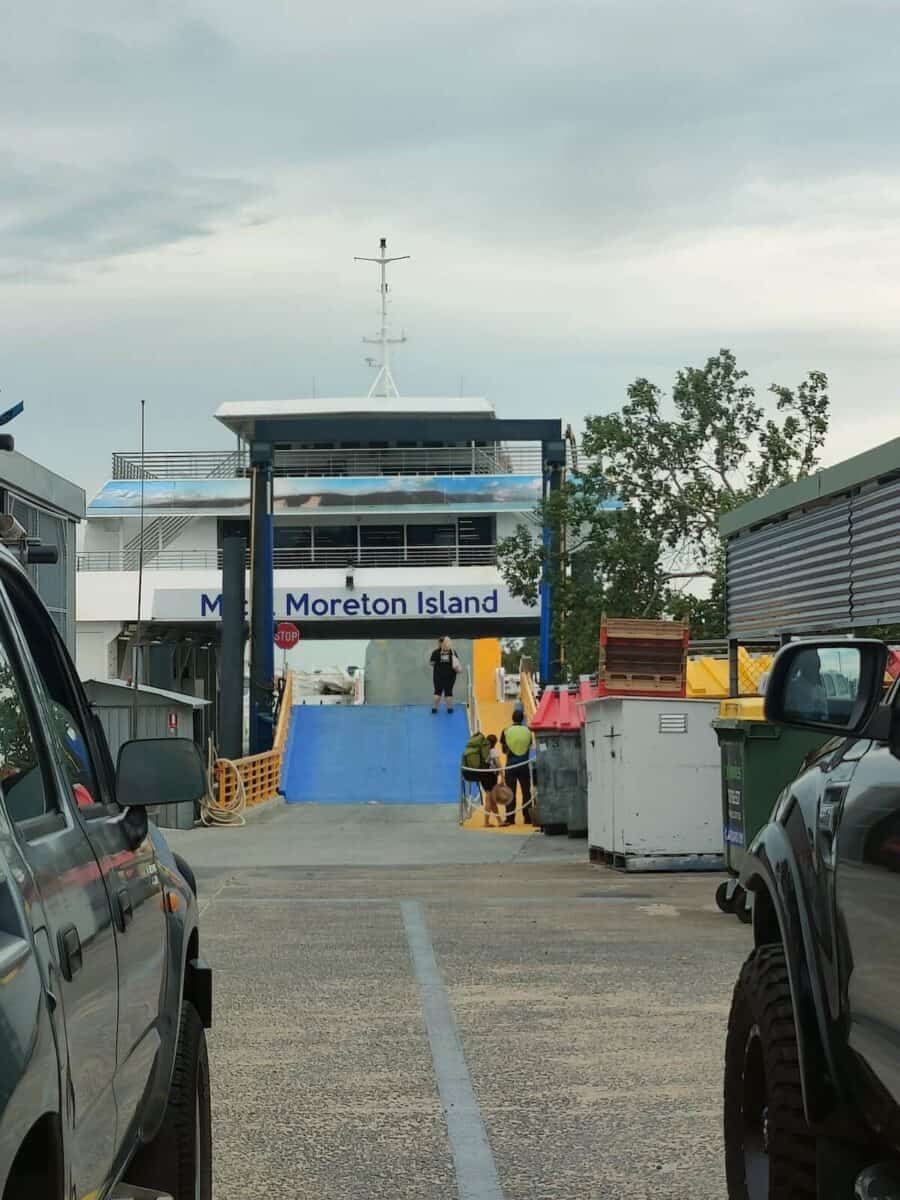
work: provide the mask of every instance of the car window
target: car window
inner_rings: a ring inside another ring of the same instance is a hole
[[[5,646],[0,641],[0,785],[9,817],[16,824],[58,811],[56,800],[51,791],[46,787],[33,726],[23,699],[23,693]]]
[[[72,800],[79,809],[88,810],[106,802],[107,794],[102,787],[100,773],[96,767],[90,737],[80,712],[81,707],[73,685],[70,666],[64,654],[56,627],[34,599],[24,582],[8,575],[5,580],[5,590],[20,625],[36,668],[42,690],[47,723],[57,759],[69,784]]]

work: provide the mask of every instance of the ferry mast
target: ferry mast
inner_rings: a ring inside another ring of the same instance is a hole
[[[388,337],[388,318],[387,314],[388,294],[388,287],[386,271],[387,264],[410,259],[409,255],[392,257],[387,256],[387,238],[380,238],[380,255],[376,257],[355,256],[354,261],[374,262],[380,265],[381,283],[381,323],[379,336],[375,338],[363,338],[363,343],[381,346],[381,358],[378,371],[368,393],[368,397],[399,398],[399,392],[390,369],[390,346],[404,343],[407,339],[404,333],[398,338]]]

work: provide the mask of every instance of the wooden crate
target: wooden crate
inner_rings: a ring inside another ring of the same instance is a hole
[[[609,618],[604,615],[601,620],[601,644],[611,637],[618,639],[644,639],[668,641],[677,640],[683,644],[690,632],[686,622],[649,619]]]
[[[650,696],[684,696],[686,688],[686,664],[689,629],[685,622],[637,619],[609,618],[604,616],[601,623],[599,681],[601,694],[626,694]]]
[[[679,674],[649,674],[617,673],[611,672],[604,676],[603,683],[607,692],[620,692],[635,691],[650,692],[670,695],[678,690],[683,684],[683,676]]]

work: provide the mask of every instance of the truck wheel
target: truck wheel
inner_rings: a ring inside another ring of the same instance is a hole
[[[817,1194],[815,1141],[805,1121],[794,1015],[783,946],[767,945],[756,950],[745,963],[734,992],[726,1042],[724,1092],[724,1125],[728,1200],[814,1200]]]
[[[212,1200],[210,1089],[208,1060],[205,1034],[199,1014],[189,1002],[182,1006],[176,1061],[163,1125],[153,1141],[139,1150],[126,1174],[129,1183],[168,1193],[175,1200]]]
[[[722,913],[730,914],[735,911],[735,900],[744,891],[739,886],[735,888],[729,897],[729,891],[732,880],[727,880],[720,883],[716,889],[715,896],[715,903]]]

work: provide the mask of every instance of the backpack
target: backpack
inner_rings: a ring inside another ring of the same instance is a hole
[[[479,768],[486,767],[490,761],[490,744],[483,733],[477,731],[467,742],[462,755],[462,766],[466,768]]]

